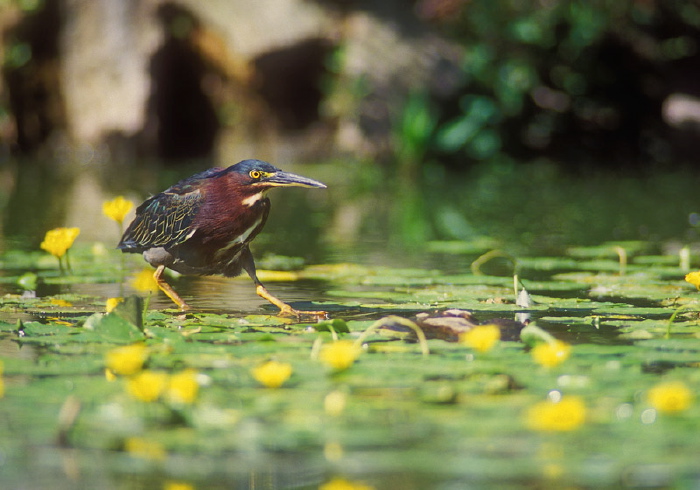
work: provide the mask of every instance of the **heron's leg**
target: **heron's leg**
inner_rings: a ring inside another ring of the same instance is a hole
[[[165,265],[161,265],[156,268],[153,276],[158,286],[173,302],[177,304],[180,309],[184,311],[191,309],[186,303],[178,294],[162,277],[162,275],[165,269]]]
[[[280,309],[279,316],[299,316],[300,312],[294,309],[288,304],[282,301],[267,291],[264,285],[258,281],[256,284],[256,294],[261,297],[265,299]]]
[[[302,311],[294,309],[288,304],[280,300],[269,292],[257,277],[254,261],[250,251],[246,246],[241,255],[241,265],[255,283],[257,295],[265,299],[280,309],[279,316],[293,316],[299,318],[303,316],[313,316],[320,319],[327,318],[327,313],[323,311]]]

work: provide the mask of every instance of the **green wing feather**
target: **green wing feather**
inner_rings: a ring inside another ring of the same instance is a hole
[[[204,182],[209,178],[219,173],[221,169],[211,169],[195,175],[148,199],[137,208],[136,216],[125,232],[117,248],[121,249],[126,252],[141,252],[154,247],[170,247],[183,243],[195,230],[193,224],[205,197],[205,189]]]

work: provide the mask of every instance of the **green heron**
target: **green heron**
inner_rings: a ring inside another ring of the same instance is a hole
[[[326,188],[323,183],[281,170],[266,162],[258,160],[244,160],[225,169],[213,168],[194,175],[177,183],[164,191],[146,200],[136,209],[136,216],[126,230],[117,248],[129,253],[143,253],[144,259],[155,268],[154,277],[160,289],[183,310],[189,309],[188,305],[162,277],[165,267],[184,274],[210,275],[221,274],[227,277],[235,277],[245,270],[255,283],[257,294],[280,308],[280,315],[293,315],[310,314],[322,316],[323,312],[298,312],[268,292],[257,276],[253,257],[249,248],[250,243],[264,227],[270,208],[270,202],[265,193],[275,187],[296,186],[314,188]]]

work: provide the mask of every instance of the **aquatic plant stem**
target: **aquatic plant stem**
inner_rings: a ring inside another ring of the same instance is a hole
[[[412,321],[402,317],[391,315],[390,316],[380,319],[366,329],[358,338],[355,343],[358,347],[362,345],[363,341],[372,333],[383,326],[387,323],[397,323],[413,330],[417,335],[421,349],[422,355],[426,357],[430,354],[425,335],[421,328]]]
[[[690,272],[690,265],[691,259],[689,246],[686,245],[679,250],[679,266],[682,271],[686,273]]]
[[[142,313],[143,319],[143,323],[145,326],[146,315],[149,308],[151,298],[152,294],[152,291],[149,291],[147,296],[144,302],[144,305]]]
[[[614,249],[618,256],[619,260],[619,272],[620,276],[624,276],[626,274],[627,260],[628,262],[627,256],[627,252],[623,247],[619,246],[615,246]]]
[[[495,258],[499,258],[499,257],[507,259],[512,263],[513,269],[513,273],[517,275],[517,263],[516,259],[512,255],[497,249],[495,250],[491,250],[483,254],[473,261],[471,265],[471,270],[473,274],[478,275],[483,275],[483,272],[481,270],[481,266],[486,263]]]
[[[66,266],[67,272],[71,274],[73,273],[72,268],[69,257],[69,251],[66,251],[65,256],[66,262]]]
[[[688,305],[683,305],[678,308],[673,312],[668,321],[665,336],[663,336],[667,339],[671,338],[670,337],[672,325],[675,320],[676,316],[682,311],[685,310],[689,310],[692,308]]]
[[[81,401],[74,395],[69,395],[63,403],[58,414],[58,433],[56,441],[60,447],[70,447],[70,442],[69,437],[71,431],[75,425],[81,410]]]
[[[311,349],[310,356],[311,360],[316,360],[318,359],[320,350],[323,343],[323,339],[320,336],[315,339]]]

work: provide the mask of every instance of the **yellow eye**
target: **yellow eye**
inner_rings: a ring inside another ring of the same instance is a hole
[[[259,179],[261,176],[261,172],[256,170],[252,170],[249,174],[252,179]]]

